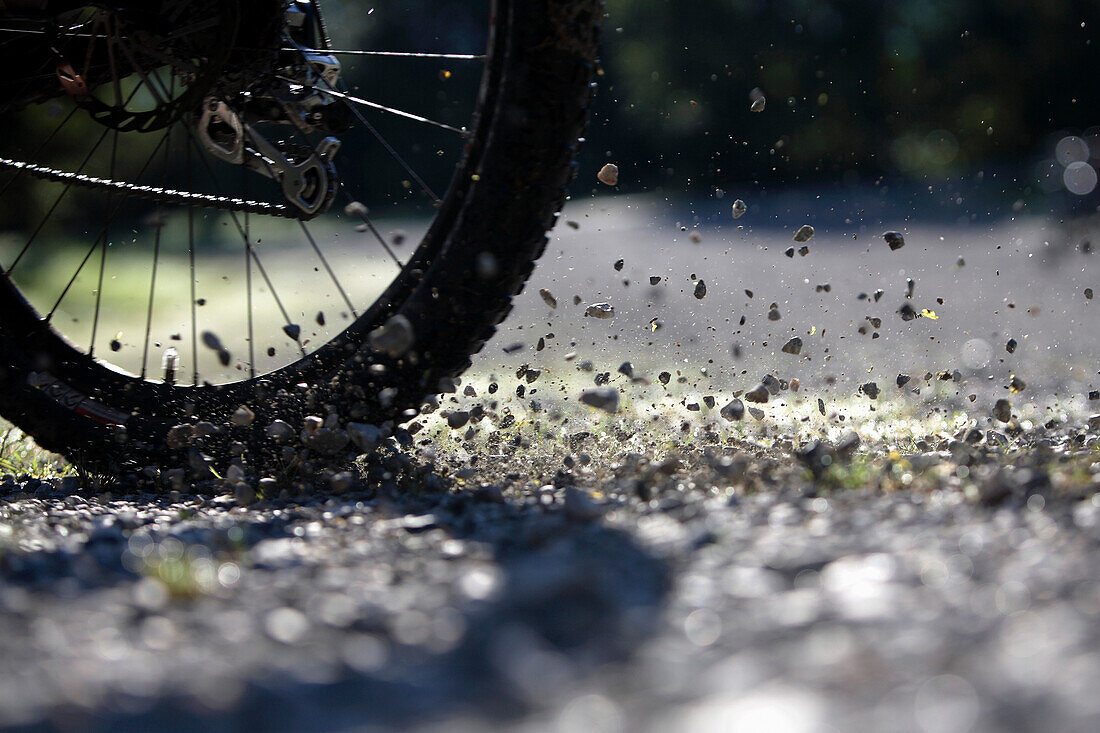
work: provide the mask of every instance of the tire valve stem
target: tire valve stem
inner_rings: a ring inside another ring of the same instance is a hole
[[[170,385],[174,385],[176,381],[176,374],[179,364],[179,353],[174,347],[170,347],[165,350],[162,360],[162,365],[164,372],[164,383]]]

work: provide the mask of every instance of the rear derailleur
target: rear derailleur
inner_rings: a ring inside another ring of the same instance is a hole
[[[227,78],[195,114],[194,122],[198,137],[206,152],[224,161],[239,165],[278,182],[285,198],[300,219],[312,218],[328,210],[338,189],[338,178],[333,159],[341,144],[337,137],[328,135],[314,146],[306,136],[313,132],[340,133],[349,128],[349,114],[345,105],[325,90],[335,91],[342,68],[335,56],[323,50],[328,46],[318,6],[315,1],[286,2],[284,11],[285,25],[278,55],[267,72],[256,75],[244,71],[237,79]],[[284,140],[270,141],[256,126],[261,123],[276,123],[294,127],[300,144]]]

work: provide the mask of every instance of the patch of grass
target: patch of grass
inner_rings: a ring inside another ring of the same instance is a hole
[[[16,475],[29,475],[35,478],[42,479],[76,474],[75,468],[62,458],[37,446],[32,439],[16,428],[0,422],[0,473],[8,473]]]

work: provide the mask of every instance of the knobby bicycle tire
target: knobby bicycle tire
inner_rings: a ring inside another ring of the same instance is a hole
[[[509,311],[541,255],[575,174],[575,159],[593,96],[602,8],[601,0],[496,0],[491,19],[490,43],[472,133],[452,184],[417,252],[373,306],[335,339],[294,364],[256,378],[225,385],[185,386],[148,381],[120,372],[72,346],[41,317],[6,276],[0,276],[0,413],[34,438],[42,447],[63,454],[89,471],[110,474],[146,466],[190,468],[197,479],[237,455],[246,472],[258,474],[286,458],[285,449],[269,436],[268,426],[280,419],[298,430],[307,414],[320,415],[338,433],[350,424],[410,420],[426,396],[447,390],[447,382],[463,372]],[[398,314],[409,320],[415,341],[398,357],[371,348],[369,334]],[[256,417],[248,422],[230,419],[243,406]],[[350,442],[336,454],[353,450]]]

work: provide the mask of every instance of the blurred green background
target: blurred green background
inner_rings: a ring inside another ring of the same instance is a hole
[[[994,166],[1027,177],[1037,158],[1054,154],[1047,137],[1060,131],[1082,135],[1100,124],[1100,2],[1081,0],[608,0],[609,18],[605,59],[607,78],[591,140],[597,153],[609,151],[632,171],[626,186],[696,188],[750,181],[782,183],[872,179],[877,176],[942,177]],[[767,109],[759,115],[750,112],[749,92],[758,86],[767,95]]]

